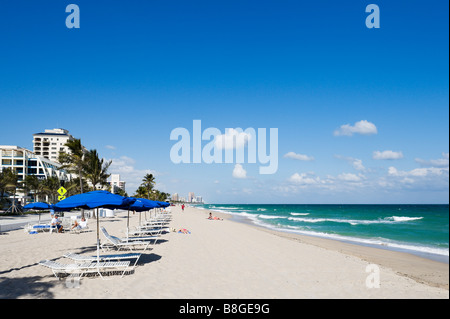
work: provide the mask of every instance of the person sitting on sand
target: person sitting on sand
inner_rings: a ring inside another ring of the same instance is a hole
[[[61,224],[61,220],[60,222],[59,217],[58,215],[54,215],[54,217],[51,221],[51,226],[56,226],[56,227],[58,231],[58,233],[61,233],[63,230],[63,226]]]
[[[178,232],[178,233],[189,234],[190,234],[190,230],[189,232],[188,230],[183,228],[184,229],[180,229]]]
[[[210,211],[208,219],[213,220],[224,220],[220,218],[218,217],[213,216],[215,217],[213,217],[211,212]]]
[[[74,230],[72,229],[76,228],[80,230],[83,229],[87,227],[87,222],[85,218],[83,217],[79,223],[75,219],[74,224],[71,229]]]

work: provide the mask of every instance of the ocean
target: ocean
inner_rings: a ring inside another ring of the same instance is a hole
[[[250,222],[256,225],[275,230],[339,240],[363,245],[412,253],[423,257],[449,263],[449,205],[312,205],[278,204],[267,205],[251,204],[204,204],[195,206],[202,209],[230,214],[237,220]]]

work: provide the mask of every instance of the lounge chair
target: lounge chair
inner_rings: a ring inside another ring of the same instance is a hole
[[[39,232],[50,231],[51,225],[47,224],[29,224],[23,228],[26,233],[35,232]]]
[[[124,272],[131,270],[129,267],[131,261],[104,262],[86,262],[79,264],[63,264],[50,260],[44,260],[39,262],[39,264],[46,267],[51,269],[56,278],[60,278],[64,275],[78,275],[80,278],[84,275],[88,273],[98,273],[102,277],[102,273],[109,272],[122,272],[121,278],[126,273]]]
[[[131,250],[132,252],[134,246],[139,246],[144,247],[144,252],[150,244],[150,240],[131,240],[129,239],[128,241],[109,235],[105,228],[101,226],[101,230],[103,234],[107,240],[107,243],[102,243],[101,246],[102,249],[111,245],[119,250],[123,248],[127,248]]]
[[[134,230],[132,230],[128,231],[128,235],[134,236],[144,234],[153,235],[157,235],[155,236],[161,235],[163,231],[168,231],[168,227],[166,226],[162,227],[158,226],[139,226]]]
[[[118,261],[131,259],[135,259],[135,263],[131,266],[135,267],[141,255],[140,253],[115,254],[95,256],[90,256],[69,252],[63,255],[63,257],[69,258],[77,263],[92,262],[96,262],[98,258],[101,261]]]
[[[80,234],[80,233],[88,230],[89,228],[88,224],[88,220],[86,218],[84,222],[80,221],[76,223],[79,224],[75,227],[73,228],[72,229],[73,225],[70,226],[70,231],[76,233]]]

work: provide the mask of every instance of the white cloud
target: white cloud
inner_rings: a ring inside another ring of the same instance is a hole
[[[236,164],[233,170],[232,175],[234,178],[245,179],[247,177],[247,173],[244,168],[243,168],[241,164]]]
[[[251,134],[250,134],[243,132],[239,132],[237,129],[229,128],[225,134],[217,135],[216,134],[215,141],[215,146],[220,149],[231,149],[244,147],[248,142],[251,138]]]
[[[338,179],[342,181],[353,182],[358,182],[362,180],[362,176],[364,175],[357,175],[350,173],[343,173],[338,175]]]
[[[366,169],[362,162],[362,161],[363,160],[350,157],[346,157],[338,155],[335,155],[336,158],[345,160],[346,161],[350,163],[355,170],[361,171],[365,171]]]
[[[351,136],[354,134],[360,134],[365,135],[378,134],[376,126],[372,123],[367,121],[368,120],[363,120],[358,122],[357,122],[352,126],[349,124],[342,125],[340,128],[334,131],[334,135],[337,136]]]
[[[297,154],[294,152],[289,152],[283,156],[286,158],[289,158],[298,160],[303,161],[313,161],[314,159],[314,157],[302,154]]]
[[[385,182],[387,188],[401,190],[401,189],[408,190],[431,191],[446,191],[448,194],[449,183],[448,185],[449,172],[449,168],[427,167],[417,168],[410,170],[399,170],[392,166],[388,168],[388,174],[385,178],[379,179]]]
[[[116,147],[111,145],[107,145],[104,147],[111,150],[115,150],[116,148]]]
[[[434,167],[422,168],[418,168],[408,171],[400,171],[396,169],[396,168],[392,166],[388,168],[388,173],[390,176],[405,177],[422,177],[439,176],[443,176],[444,174],[448,174],[449,170],[447,166],[447,168],[438,168]]]
[[[129,157],[125,156],[120,156],[122,157],[112,159],[112,162],[109,168],[109,174],[120,174],[120,179],[126,182],[126,185],[125,185],[127,193],[131,196],[141,183],[144,176],[149,173],[155,176],[159,175],[156,171],[148,169],[143,170],[135,168],[135,160]]]
[[[418,158],[417,158],[414,160],[422,166],[429,167],[440,167],[442,168],[449,167],[449,153],[442,153],[442,157],[444,158],[439,159],[425,160]]]
[[[373,159],[380,160],[394,160],[403,158],[403,156],[402,152],[397,152],[389,150],[385,150],[387,151],[374,151],[373,154]]]
[[[294,173],[289,179],[289,181],[295,183],[295,184],[306,185],[314,185],[320,183],[320,179],[319,177],[315,177],[312,173],[308,174],[304,173],[298,174],[299,173]]]
[[[362,165],[362,160],[358,159],[354,159],[353,163],[352,161],[352,167],[353,165],[354,169],[359,170],[365,170],[365,168],[363,164]]]

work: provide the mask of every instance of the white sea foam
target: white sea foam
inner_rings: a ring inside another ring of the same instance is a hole
[[[228,207],[218,206],[211,210],[232,215],[246,218],[256,225],[272,229],[278,231],[283,231],[312,236],[326,238],[343,241],[348,241],[360,244],[376,246],[383,248],[388,248],[396,250],[405,250],[413,252],[439,255],[442,256],[449,256],[449,248],[439,248],[416,244],[397,242],[382,238],[366,238],[352,237],[315,231],[310,230],[310,226],[304,225],[300,226],[276,224],[268,224],[269,220],[276,219],[284,219],[308,223],[328,222],[347,223],[351,225],[368,224],[397,224],[406,223],[411,221],[423,219],[423,217],[391,216],[382,219],[370,220],[343,219],[331,218],[290,217],[286,216],[258,214],[252,213],[255,210],[245,210],[234,207]],[[306,216],[310,213],[292,213],[291,211],[290,215],[295,216]]]
[[[389,217],[385,218],[388,220],[392,220],[396,222],[403,222],[407,221],[418,220],[423,219],[423,217],[407,217],[391,216],[393,217]]]
[[[287,219],[294,221],[310,223],[326,222],[347,223],[353,225],[357,225],[361,224],[365,225],[374,224],[391,224],[399,222],[405,222],[422,219],[424,217],[403,217],[394,216],[390,217],[387,217],[383,219],[371,220],[367,220],[345,219],[321,218],[308,218],[294,217],[290,217]]]
[[[339,235],[307,230],[299,227],[293,226],[280,227],[281,225],[276,226],[264,224],[266,225],[260,224],[262,226],[278,231],[284,231],[305,235],[330,239],[343,241],[352,242],[360,244],[376,246],[398,250],[407,250],[415,252],[422,253],[432,254],[444,256],[449,256],[449,248],[438,248],[421,245],[410,244],[398,242],[394,242],[387,239],[381,238],[365,238],[351,237]]]
[[[265,215],[262,214],[258,215],[258,218],[267,219],[284,219],[288,218],[287,216],[283,216],[271,215]]]

